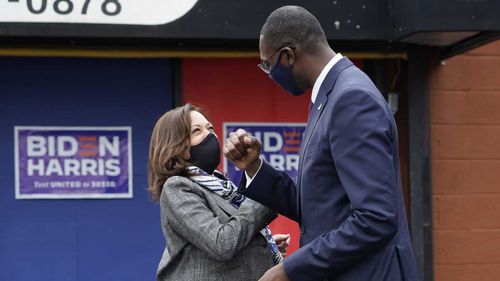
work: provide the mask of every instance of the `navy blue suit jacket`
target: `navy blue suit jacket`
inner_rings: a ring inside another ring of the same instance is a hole
[[[285,260],[284,267],[289,278],[294,281],[321,280],[358,281],[419,280],[409,235],[401,187],[397,128],[392,114],[383,97],[368,77],[347,59],[343,58],[331,69],[323,82],[309,116],[302,142],[297,184],[284,172],[276,170],[265,161],[247,189],[244,176],[239,186],[247,196],[298,222],[301,230],[300,249]]]

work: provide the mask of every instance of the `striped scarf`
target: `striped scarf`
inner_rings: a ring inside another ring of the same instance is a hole
[[[217,194],[227,201],[233,206],[238,209],[246,197],[238,192],[238,187],[236,186],[219,172],[215,170],[213,175],[210,175],[196,166],[189,166],[188,171],[190,175],[190,179],[207,189]],[[274,264],[277,264],[283,261],[283,257],[279,251],[277,245],[272,236],[271,229],[267,226],[259,232],[267,239],[269,249],[272,254]]]

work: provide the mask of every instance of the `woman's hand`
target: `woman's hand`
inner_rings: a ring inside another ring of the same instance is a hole
[[[290,242],[290,234],[276,234],[274,235],[273,236],[273,240],[274,239],[277,245],[279,250],[283,257],[286,257],[286,252]]]

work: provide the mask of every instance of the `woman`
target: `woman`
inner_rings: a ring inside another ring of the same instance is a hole
[[[160,202],[162,228],[167,244],[157,272],[157,280],[257,280],[268,269],[283,259],[266,225],[277,216],[275,212],[239,194],[234,184],[215,170],[220,162],[220,146],[212,125],[198,109],[189,104],[168,111],[157,121],[151,137],[148,171],[149,191],[153,199]],[[288,241],[286,236],[280,242],[282,248],[286,248]]]

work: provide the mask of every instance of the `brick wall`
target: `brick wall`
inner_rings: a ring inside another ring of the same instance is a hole
[[[431,118],[433,209],[435,276],[435,281],[500,281],[500,40],[446,61],[444,65],[437,66],[432,72],[430,102]]]

